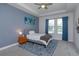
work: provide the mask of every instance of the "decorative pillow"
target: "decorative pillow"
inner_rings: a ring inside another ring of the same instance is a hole
[[[29,34],[35,34],[35,31],[29,31]]]

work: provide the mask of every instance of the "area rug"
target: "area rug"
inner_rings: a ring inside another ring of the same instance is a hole
[[[33,43],[29,42],[28,43],[21,46],[18,47],[20,47],[27,50],[28,51],[38,56],[52,56],[53,55],[55,50],[57,46],[57,41],[55,40],[51,40],[47,47],[45,48],[44,46]]]

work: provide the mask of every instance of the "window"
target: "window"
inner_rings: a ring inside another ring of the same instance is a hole
[[[48,22],[48,33],[50,33],[53,34],[51,33],[56,34],[62,34],[62,30],[63,26],[62,18],[58,18],[50,20]]]
[[[54,33],[54,20],[49,20],[48,25],[48,33]]]
[[[57,19],[57,34],[62,34],[62,25],[63,21],[62,23],[62,18],[58,18],[60,19]]]

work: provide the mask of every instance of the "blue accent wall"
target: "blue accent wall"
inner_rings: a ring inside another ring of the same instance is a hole
[[[37,33],[39,30],[39,24],[38,26],[39,20],[38,21],[39,18],[29,14],[18,9],[7,4],[0,4],[0,47],[6,46],[17,42],[17,34],[16,30],[19,29],[24,30],[22,29],[26,29],[26,32],[28,28],[29,30],[32,29],[36,31]],[[30,25],[24,23],[24,17],[26,16],[31,16],[35,17],[35,21],[36,19],[35,23],[36,22],[34,26],[30,26]]]

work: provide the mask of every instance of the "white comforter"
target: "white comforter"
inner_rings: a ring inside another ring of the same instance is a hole
[[[43,44],[47,46],[51,39],[52,40],[51,38],[48,42],[47,42],[43,40],[40,40],[40,37],[46,34],[34,33],[36,34],[31,34],[27,35],[27,37],[29,40],[30,41],[35,42],[41,44]]]

